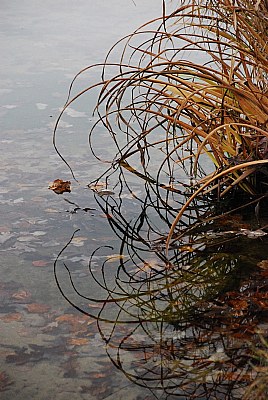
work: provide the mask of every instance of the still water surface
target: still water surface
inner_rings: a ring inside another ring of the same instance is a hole
[[[0,197],[1,216],[0,229],[1,260],[0,279],[0,391],[2,400],[51,399],[145,399],[149,392],[132,384],[118,373],[106,356],[104,343],[100,338],[95,322],[85,317],[68,306],[58,291],[53,274],[53,262],[76,228],[80,230],[65,256],[72,265],[79,280],[84,278],[89,256],[99,242],[114,243],[103,213],[97,209],[92,192],[86,188],[86,184],[101,172],[95,160],[90,158],[87,149],[87,133],[93,121],[90,110],[95,101],[92,97],[68,110],[61,123],[64,138],[59,137],[59,145],[63,154],[67,156],[80,180],[79,184],[74,184],[72,192],[61,197],[48,190],[48,184],[56,178],[70,179],[70,173],[55,153],[52,144],[52,133],[54,124],[59,112],[65,101],[70,81],[79,70],[89,64],[101,62],[110,46],[120,38],[148,20],[160,15],[162,0],[135,0],[136,6],[129,0],[80,0],[73,2],[62,0],[39,0],[11,1],[2,0],[0,6],[1,12],[0,33],[1,37],[0,94],[0,140],[1,144]],[[74,206],[67,201],[77,202],[83,207],[92,208],[87,214],[80,212],[73,213]],[[100,131],[100,148],[105,148]],[[87,78],[82,78],[81,85],[85,85]]]
[[[189,177],[183,178],[174,160],[174,170],[158,160],[166,160],[165,151],[157,145],[150,146],[150,164],[140,174],[113,168],[102,178],[108,182],[108,192],[102,197],[86,186],[102,174],[110,165],[99,162],[89,150],[88,133],[97,120],[92,114],[98,92],[94,89],[67,107],[57,129],[56,144],[62,155],[72,167],[77,181],[73,177],[52,146],[53,127],[67,96],[69,84],[76,73],[88,65],[102,62],[109,48],[119,39],[143,23],[161,15],[162,0],[119,0],[107,1],[79,0],[74,3],[64,1],[25,1],[2,2],[0,30],[2,54],[0,69],[1,132],[0,243],[1,260],[0,279],[0,399],[87,400],[153,400],[193,399],[240,400],[246,388],[257,374],[251,362],[253,353],[262,342],[256,331],[266,336],[268,331],[267,229],[266,215],[258,226],[254,213],[234,213],[212,221],[204,216],[209,207],[200,201],[183,215],[179,237],[172,239],[167,259],[165,249],[166,235],[175,216],[185,200],[179,189],[187,185]],[[102,125],[97,125],[92,138],[95,156],[111,161],[118,150]],[[74,85],[74,94],[100,79],[97,69],[93,68],[80,75]],[[58,195],[47,188],[54,179],[72,180],[72,192]],[[142,151],[126,158],[134,167],[138,157],[142,160]],[[126,135],[116,135],[120,146],[126,142]],[[116,48],[110,60],[118,61],[120,50]],[[153,132],[156,144],[162,132],[157,129]],[[130,151],[141,143],[130,140]],[[140,41],[146,41],[149,33],[144,33]],[[95,191],[107,189],[102,183]],[[72,304],[66,302],[58,286]],[[108,66],[106,78],[112,73]]]

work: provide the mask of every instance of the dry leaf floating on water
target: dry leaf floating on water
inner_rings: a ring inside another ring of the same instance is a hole
[[[71,192],[71,182],[69,181],[64,181],[60,179],[55,179],[52,184],[47,188],[51,190],[52,190],[57,194],[61,194],[67,192]]]

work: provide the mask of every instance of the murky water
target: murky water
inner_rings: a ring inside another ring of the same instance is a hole
[[[97,208],[92,192],[84,185],[100,173],[96,161],[89,158],[86,145],[88,131],[93,122],[90,109],[96,99],[90,97],[79,107],[70,109],[60,125],[64,130],[64,139],[57,142],[79,176],[80,184],[74,184],[72,194],[60,197],[48,190],[48,184],[56,178],[70,179],[70,173],[55,153],[52,144],[52,133],[55,120],[66,99],[69,84],[74,75],[82,68],[89,64],[101,62],[110,46],[120,38],[147,20],[159,15],[162,1],[152,0],[135,0],[136,6],[129,0],[103,1],[81,0],[71,3],[65,0],[25,1],[2,1],[0,30],[2,55],[0,70],[1,134],[0,206],[1,210],[0,237],[1,250],[0,299],[0,391],[2,400],[49,399],[132,399],[145,398],[141,391],[119,375],[107,357],[94,320],[86,318],[67,304],[58,291],[53,274],[53,262],[76,228],[81,229],[69,249],[68,258],[79,278],[83,278],[90,254],[100,239],[111,241],[111,234],[107,229],[103,212]],[[79,198],[81,207],[93,208],[86,213],[82,212],[71,213],[75,207],[66,200],[75,201]],[[101,135],[99,146],[103,147]]]

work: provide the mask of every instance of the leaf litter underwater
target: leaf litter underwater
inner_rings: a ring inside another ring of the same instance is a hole
[[[86,190],[77,185],[72,189],[74,194],[86,203],[81,207],[74,205],[69,193],[59,198],[47,190],[47,160],[40,158],[40,153],[35,153],[39,163],[39,172],[34,174],[35,164],[32,151],[24,152],[24,160],[31,160],[33,167],[28,170],[29,163],[14,165],[11,171],[12,155],[6,151],[4,164],[10,165],[5,172],[0,197],[0,202],[4,211],[1,222],[0,236],[1,250],[0,311],[1,351],[0,374],[0,391],[2,400],[34,398],[32,399],[62,398],[71,395],[73,399],[102,399],[110,395],[115,398],[119,396],[126,398],[126,385],[119,374],[112,372],[112,364],[107,358],[103,342],[100,337],[95,319],[83,316],[71,307],[68,307],[59,294],[53,276],[53,262],[70,235],[70,230],[81,228],[81,234],[77,235],[68,254],[74,276],[81,280],[88,276],[87,267],[90,254],[102,237],[112,243],[112,236],[104,229],[106,218],[103,212],[97,208],[90,190]],[[26,136],[24,140],[28,142],[28,148],[31,149],[31,141],[36,138]],[[11,172],[17,175],[15,180],[6,179],[7,175],[12,176]],[[86,169],[82,159],[80,170]],[[14,152],[20,145],[14,143]],[[57,166],[51,162],[51,170]],[[93,234],[97,224],[100,228]],[[98,256],[94,261],[97,267]],[[133,399],[137,396],[133,390]]]
[[[170,258],[176,268],[170,266],[165,257],[165,226],[158,224],[158,218],[162,211],[154,206],[155,202],[137,182],[133,181],[131,191],[121,186],[101,184],[82,189],[73,182],[72,192],[56,196],[45,188],[37,189],[42,196],[42,207],[38,195],[33,198],[37,206],[30,219],[24,209],[27,190],[23,188],[19,195],[24,201],[6,205],[13,229],[2,225],[3,264],[5,279],[0,285],[1,305],[0,324],[3,338],[1,342],[2,363],[0,379],[1,397],[8,400],[12,397],[35,398],[53,397],[57,386],[57,399],[71,394],[74,399],[143,398],[144,390],[148,399],[154,394],[157,398],[196,398],[239,399],[257,373],[256,352],[265,347],[261,339],[267,335],[267,237],[265,227],[253,226],[247,215],[234,214],[218,220],[194,224],[171,243]],[[72,304],[66,307],[54,281],[48,280],[55,257],[58,282]],[[22,270],[32,271],[26,286],[24,277],[8,267],[13,262]],[[80,229],[69,243],[70,229]],[[12,260],[4,263],[8,250],[12,250]],[[98,196],[100,190],[107,190],[106,195]],[[44,288],[39,281],[47,281]],[[47,381],[51,382],[51,388],[47,388]],[[113,182],[121,182],[117,176]],[[133,389],[130,396],[129,387]]]

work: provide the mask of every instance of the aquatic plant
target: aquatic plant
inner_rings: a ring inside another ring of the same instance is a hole
[[[58,149],[56,131],[64,111],[82,95],[100,89],[95,112],[96,120],[89,134],[89,147],[94,156],[108,165],[107,170],[88,185],[94,192],[96,201],[121,244],[115,256],[109,246],[100,246],[91,255],[89,269],[90,280],[102,289],[104,296],[99,298],[88,296],[77,288],[67,263],[63,263],[74,293],[74,299],[64,293],[57,275],[59,260],[55,261],[55,277],[61,292],[74,307],[90,316],[92,312],[77,302],[95,302],[100,305],[96,317],[111,360],[131,380],[151,389],[162,390],[168,395],[183,396],[219,396],[228,399],[241,397],[240,389],[246,387],[255,375],[248,361],[252,358],[245,340],[254,338],[255,328],[267,304],[259,280],[254,284],[245,278],[264,254],[260,251],[250,257],[236,250],[256,237],[266,241],[266,223],[260,230],[259,205],[267,196],[268,131],[267,58],[268,7],[266,1],[248,1],[210,0],[204,1],[184,2],[168,11],[163,0],[163,15],[145,25],[116,44],[111,50],[102,65],[89,66],[78,73],[71,84],[69,96],[55,127],[54,144],[57,152],[75,174]],[[91,68],[101,68],[101,80],[73,95],[76,81]],[[93,142],[101,126],[107,134],[106,146],[115,148],[111,159],[105,158]],[[145,354],[137,367],[141,374],[125,367],[129,351]],[[249,205],[255,207],[254,223],[239,220],[236,213]],[[91,264],[99,252],[107,256],[96,274]],[[125,199],[132,198],[137,207],[130,219],[126,212]],[[123,47],[120,62],[113,62],[113,55],[119,45]],[[100,327],[102,322],[112,322],[110,333]],[[176,340],[169,337],[171,327],[177,336]],[[145,340],[137,342],[138,334]],[[118,200],[112,196],[117,190]]]

